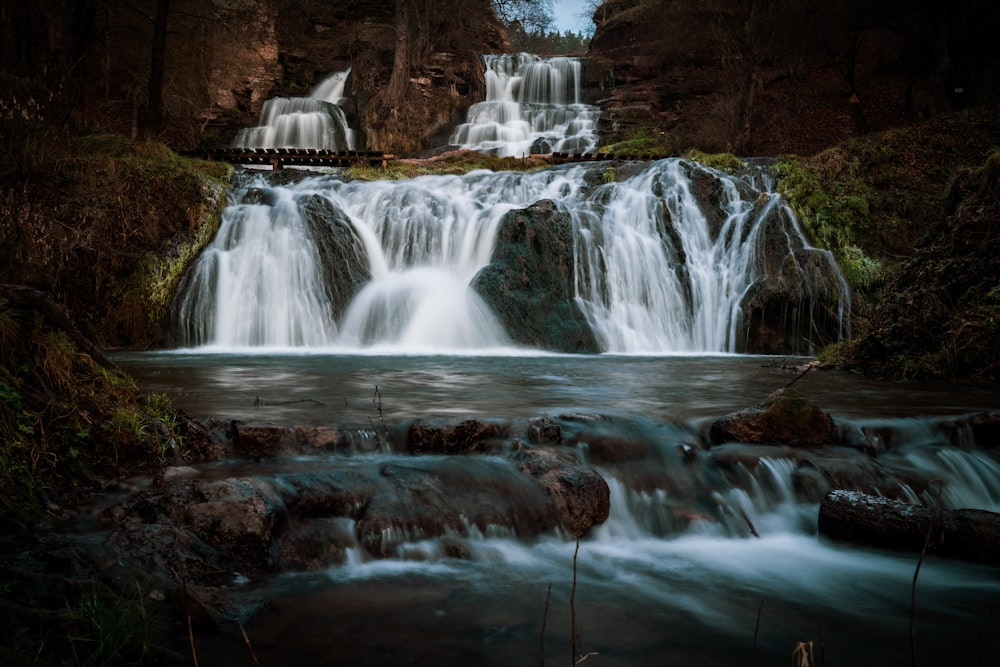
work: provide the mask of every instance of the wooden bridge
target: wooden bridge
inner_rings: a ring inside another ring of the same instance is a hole
[[[348,167],[357,165],[375,167],[386,167],[396,156],[380,152],[362,151],[338,151],[302,148],[217,148],[188,151],[183,154],[197,158],[246,165],[266,165],[278,171],[285,166]],[[531,157],[547,159],[553,164],[563,164],[573,162],[583,162],[617,160],[639,160],[648,161],[662,159],[668,156],[658,155],[648,155],[630,156],[601,153],[574,153],[556,152],[549,155],[535,155]]]
[[[254,165],[270,165],[275,171],[287,166],[348,167],[358,165],[378,167],[385,167],[395,156],[379,152],[357,151],[340,151],[300,148],[220,148],[189,151],[186,155],[202,159],[228,162],[233,164]]]

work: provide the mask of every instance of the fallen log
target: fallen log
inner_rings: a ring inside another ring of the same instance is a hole
[[[1000,514],[980,509],[945,509],[913,504],[852,491],[835,490],[828,493],[821,503],[819,513],[819,533],[832,540],[849,542],[870,547],[920,553],[926,541],[928,554],[996,566],[1000,566]]]

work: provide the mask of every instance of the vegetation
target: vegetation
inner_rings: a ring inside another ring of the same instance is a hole
[[[344,170],[344,175],[351,180],[397,180],[413,178],[426,175],[461,175],[472,171],[484,169],[492,171],[531,171],[547,167],[550,163],[539,157],[500,157],[472,151],[455,151],[424,160],[398,160],[385,167],[354,166]]]
[[[173,459],[186,444],[182,424],[164,395],[143,395],[131,378],[119,370],[104,365],[80,349],[60,323],[54,323],[18,295],[23,303],[15,305],[8,299],[0,300],[0,475],[0,514],[26,523],[37,520],[56,503],[98,487],[126,471],[156,468]]]

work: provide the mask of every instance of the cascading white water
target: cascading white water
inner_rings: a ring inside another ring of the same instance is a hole
[[[344,99],[344,92],[350,69],[332,75],[318,85],[308,97],[298,98],[280,97],[267,100],[262,107],[259,126],[240,130],[233,143],[234,148],[309,148],[325,150],[354,150],[354,134],[340,105]]]
[[[239,199],[224,210],[220,228],[213,241],[201,254],[188,279],[194,287],[179,294],[178,306],[183,338],[225,348],[265,346],[274,347],[316,347],[330,345],[337,329],[330,315],[329,301],[322,284],[322,271],[315,245],[290,191],[279,188],[269,191],[275,200],[265,203],[245,203]]]
[[[456,127],[449,142],[460,147],[505,156],[549,153],[555,151],[584,153],[592,151],[598,143],[595,126],[599,111],[596,106],[581,103],[581,63],[579,59],[567,57],[544,59],[528,54],[484,55],[487,94],[485,101],[472,105],[468,111],[467,122]]]
[[[576,300],[606,351],[618,353],[736,352],[741,297],[761,276],[755,257],[760,229],[787,206],[778,195],[761,195],[736,178],[680,159],[651,162],[627,180],[584,188],[588,166],[569,165],[532,173],[478,171],[464,176],[428,176],[401,182],[346,182],[335,176],[316,177],[287,187],[269,187],[274,203],[230,206],[217,239],[199,260],[177,309],[184,346],[336,346],[351,349],[378,347],[406,351],[485,350],[509,345],[507,334],[469,284],[490,261],[504,214],[547,198],[572,218],[574,228]],[[316,264],[319,260],[296,200],[322,196],[350,220],[368,262],[371,278],[336,323]],[[700,174],[719,182],[722,228],[714,232],[692,193],[691,177]],[[846,283],[841,278],[831,297],[849,305]],[[830,263],[834,274],[840,276],[830,257],[811,250]],[[790,238],[801,234],[793,229],[781,232]]]

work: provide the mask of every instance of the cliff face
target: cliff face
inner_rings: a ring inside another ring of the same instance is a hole
[[[666,150],[731,151],[741,155],[811,154],[859,134],[891,128],[948,111],[1000,100],[1000,62],[991,48],[986,26],[999,24],[1000,10],[991,3],[905,3],[892,0],[862,6],[844,2],[762,2],[605,0],[595,12],[596,31],[589,50],[599,84],[603,87],[604,130],[609,144],[639,132],[654,133]]]
[[[444,0],[414,3],[403,0],[373,0],[344,3],[313,2],[291,3],[272,0],[271,11],[257,22],[272,45],[259,49],[257,59],[229,69],[214,83],[212,104],[206,111],[210,127],[207,140],[226,143],[240,126],[255,125],[262,105],[269,97],[305,95],[329,74],[351,68],[346,91],[349,101],[345,106],[352,126],[361,134],[360,144],[368,149],[404,153],[445,143],[449,131],[460,119],[461,111],[484,96],[483,66],[479,54],[506,50],[506,37],[487,0],[466,0],[458,16]],[[387,91],[400,55],[404,70],[399,98],[390,100]],[[260,60],[270,63],[261,68]],[[400,5],[405,5],[401,20]]]

